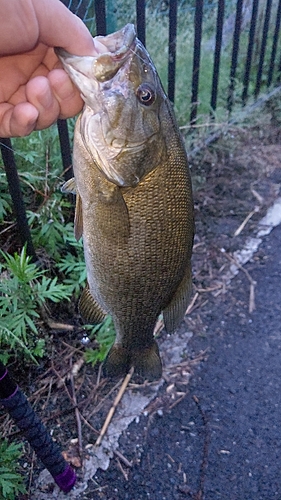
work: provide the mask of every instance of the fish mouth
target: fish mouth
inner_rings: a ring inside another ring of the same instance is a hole
[[[79,88],[79,83],[81,76],[90,79],[94,78],[99,82],[104,82],[113,78],[123,64],[132,52],[136,44],[136,34],[134,24],[128,24],[123,28],[116,32],[106,36],[98,36],[93,39],[94,44],[97,55],[93,56],[76,56],[71,54],[59,47],[55,47],[55,52],[61,61],[65,69],[70,75]]]

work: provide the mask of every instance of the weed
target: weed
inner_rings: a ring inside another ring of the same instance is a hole
[[[10,355],[10,351],[15,348],[17,352],[22,352],[28,357],[36,362],[36,357],[42,357],[44,352],[44,347],[45,341],[40,337],[37,324],[40,317],[40,310],[44,305],[46,300],[57,302],[70,298],[71,291],[67,285],[57,283],[57,278],[47,278],[44,270],[40,270],[37,266],[30,261],[30,257],[26,255],[26,247],[24,247],[20,255],[16,253],[12,256],[1,252],[6,264],[0,266],[1,279],[0,284],[0,307],[1,311],[0,328],[0,345],[5,347],[4,353],[0,357],[6,363]]]
[[[98,361],[101,362],[104,360],[114,342],[115,338],[115,331],[112,319],[110,316],[107,316],[103,323],[94,327],[90,325],[85,325],[85,329],[91,330],[90,338],[94,336],[98,346],[96,349],[86,349],[85,354],[85,358],[86,362],[91,363],[93,367]]]
[[[14,500],[18,494],[26,494],[26,489],[23,482],[23,477],[19,474],[18,469],[18,461],[21,455],[21,445],[13,443],[9,444],[7,440],[3,440],[0,444],[0,455],[1,459],[0,468],[0,498],[4,500]]]

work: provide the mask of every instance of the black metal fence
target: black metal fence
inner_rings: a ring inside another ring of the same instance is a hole
[[[193,60],[190,87],[184,99],[189,101],[189,121],[192,126],[198,120],[198,107],[200,103],[200,76],[202,69],[202,54],[205,49],[202,45],[204,38],[204,27],[208,13],[212,12],[214,22],[211,48],[213,55],[212,78],[210,85],[209,110],[210,118],[214,120],[220,95],[219,84],[221,65],[221,57],[225,49],[225,38],[227,33],[228,43],[231,47],[229,59],[229,74],[226,92],[225,107],[229,116],[237,104],[245,106],[249,98],[256,99],[260,92],[279,84],[281,69],[280,33],[281,13],[281,0],[218,0],[214,2],[207,0],[137,0],[134,5],[128,0],[63,0],[63,2],[87,24],[93,35],[103,35],[114,30],[118,25],[116,18],[120,19],[120,10],[124,11],[123,22],[135,22],[139,39],[145,44],[147,32],[147,19],[154,15],[163,16],[168,27],[167,68],[167,82],[163,82],[171,101],[175,102],[177,83],[177,45],[179,24],[183,26],[187,17],[193,19],[193,42],[192,46]],[[26,217],[11,143],[10,139],[0,139],[0,145],[3,161],[5,167],[22,243],[27,243],[27,251],[35,260],[36,256],[32,243]],[[58,130],[64,171],[69,173],[71,162],[71,152],[66,121],[58,121]],[[243,47],[241,50],[241,39],[243,39]]]

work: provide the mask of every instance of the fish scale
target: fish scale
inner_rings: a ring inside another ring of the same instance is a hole
[[[75,126],[73,159],[77,199],[75,224],[77,235],[83,234],[85,258],[87,268],[88,286],[80,300],[81,313],[92,321],[99,320],[107,313],[112,315],[116,333],[116,340],[105,361],[105,373],[110,376],[123,375],[133,365],[137,373],[150,380],[161,377],[162,366],[157,344],[152,334],[159,315],[162,311],[167,332],[173,332],[183,318],[191,292],[191,256],[194,230],[192,193],[190,177],[185,149],[177,126],[172,108],[163,90],[155,68],[146,50],[136,37],[133,25],[126,25],[122,31],[98,39],[109,53],[94,57],[94,64],[86,58],[70,55],[61,51],[57,52],[70,76],[80,89],[85,102],[85,107]],[[106,60],[104,79],[102,75],[102,60]],[[92,80],[91,98],[86,94]],[[111,126],[113,122],[118,124],[118,130]],[[119,71],[116,65],[116,52],[118,56]],[[112,60],[112,73],[110,69],[110,56]],[[98,73],[93,72],[97,65]]]

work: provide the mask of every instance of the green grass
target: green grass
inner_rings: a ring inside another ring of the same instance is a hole
[[[7,440],[0,441],[0,496],[1,500],[14,500],[20,494],[26,494],[27,491],[24,485],[24,480],[18,471],[19,467],[18,465],[18,461],[21,455],[21,450],[22,446],[18,444],[13,443],[9,444]]]

